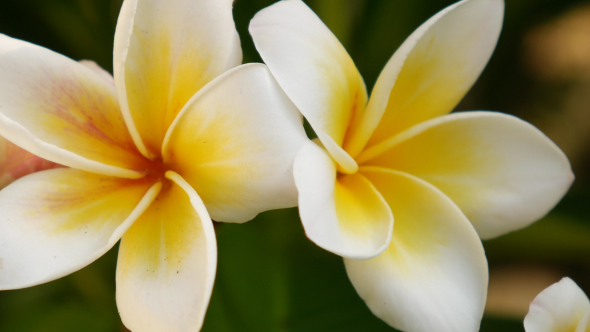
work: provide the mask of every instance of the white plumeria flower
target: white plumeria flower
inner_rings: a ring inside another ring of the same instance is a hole
[[[121,239],[117,270],[117,304],[124,324],[134,332],[177,332],[198,331],[201,327],[214,283],[217,258],[216,240],[211,219],[229,222],[245,222],[264,210],[296,206],[297,194],[292,173],[292,163],[297,152],[307,140],[300,115],[263,64],[241,65],[241,47],[232,16],[232,0],[125,0],[120,14],[115,37],[114,79],[92,63],[79,63],[41,47],[0,35],[0,135],[37,156],[70,167],[38,172],[15,181],[0,191],[0,289],[16,289],[48,282],[84,267],[102,255]]]
[[[56,164],[41,158],[22,149],[0,136],[0,190],[9,184],[22,177],[29,174],[43,170],[59,167],[60,166]]]
[[[590,302],[587,296],[574,281],[566,277],[541,292],[534,300],[531,304],[529,311],[524,321],[525,332],[590,332]]]
[[[301,0],[283,0],[259,12],[250,23],[250,30],[259,53],[283,89],[311,124],[319,139],[306,145],[297,155],[294,166],[295,181],[299,192],[299,210],[307,236],[319,246],[344,257],[347,271],[354,286],[373,313],[395,328],[411,332],[453,331],[477,331],[483,314],[488,280],[487,264],[480,238],[491,238],[527,226],[550,211],[568,189],[573,179],[569,162],[561,150],[533,126],[512,116],[493,112],[466,112],[449,114],[480,75],[495,48],[503,20],[504,4],[502,0],[464,0],[444,9],[418,28],[402,45],[383,69],[369,99],[363,80],[350,57],[337,39],[313,12]]]

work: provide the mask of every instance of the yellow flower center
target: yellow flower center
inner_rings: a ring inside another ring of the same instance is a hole
[[[170,184],[168,179],[165,176],[166,171],[169,171],[170,169],[169,165],[166,165],[161,158],[157,158],[152,160],[146,158],[145,161],[144,170],[145,176],[141,180],[151,183],[161,182],[166,188]]]

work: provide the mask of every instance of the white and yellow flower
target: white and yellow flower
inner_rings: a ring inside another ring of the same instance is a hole
[[[92,63],[79,63],[41,47],[0,35],[0,135],[37,156],[68,167],[34,173],[17,180],[0,191],[0,289],[17,289],[51,281],[84,267],[102,255],[121,239],[117,271],[117,304],[124,324],[134,332],[165,331],[198,331],[202,324],[213,286],[217,260],[216,240],[211,219],[229,222],[245,222],[261,211],[297,205],[297,193],[292,174],[292,163],[296,153],[306,141],[300,115],[263,64],[241,65],[241,47],[232,16],[232,0],[125,0],[115,34],[114,79]]]
[[[491,238],[527,226],[547,213],[567,191],[573,179],[569,162],[561,150],[533,126],[512,116],[493,112],[466,112],[449,114],[480,75],[495,48],[503,20],[504,4],[502,0],[464,0],[444,9],[421,26],[405,41],[383,69],[369,98],[363,80],[350,57],[336,38],[314,13],[301,0],[283,0],[259,12],[250,23],[250,30],[257,49],[282,88],[308,120],[320,140],[306,145],[297,155],[294,166],[295,181],[299,192],[299,210],[307,236],[319,246],[344,257],[348,274],[356,290],[375,314],[393,327],[406,331],[477,331],[484,309],[488,278],[487,265],[480,238]]]
[[[524,321],[525,332],[590,332],[590,301],[586,295],[573,280],[566,277],[541,292],[534,300],[531,304],[529,311]]]

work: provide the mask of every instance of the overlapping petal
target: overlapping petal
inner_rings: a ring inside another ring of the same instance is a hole
[[[130,180],[103,176],[72,169],[61,168],[32,174],[17,181],[0,191],[0,289],[13,289],[27,287],[56,279],[73,272],[87,265],[109,250],[119,239],[123,233],[139,216],[154,198],[159,189],[159,185],[140,180]]]
[[[132,331],[151,332],[184,332],[199,331],[203,321],[213,286],[217,261],[217,253],[215,235],[212,222],[205,207],[196,192],[177,173],[167,171],[166,176],[174,182],[167,184],[155,201],[122,238],[119,254],[117,272],[117,304],[124,324]]]
[[[251,219],[264,210],[296,206],[297,194],[292,173],[292,164],[295,154],[307,140],[302,125],[302,120],[297,110],[280,88],[265,66],[260,64],[251,64],[235,68],[217,79],[195,96],[172,125],[163,147],[164,163],[184,177],[199,194],[213,219],[228,222],[243,222]]]
[[[432,185],[410,175],[399,172],[377,168],[361,168],[360,172],[372,182],[391,207],[395,220],[392,240],[388,249],[378,257],[361,261],[345,259],[346,268],[351,281],[359,294],[365,301],[374,314],[393,327],[408,332],[470,332],[478,330],[486,299],[488,276],[486,260],[482,245],[473,227],[454,203]]]
[[[389,243],[393,226],[393,217],[390,209],[384,199],[371,183],[363,176],[359,174],[336,176],[336,166],[326,151],[314,143],[309,141],[300,151],[295,158],[294,167],[295,180],[299,193],[299,209],[301,218],[307,237],[321,247],[346,258],[364,259],[375,257],[386,249]]]
[[[299,0],[288,0],[279,2],[257,13],[251,22],[249,29],[258,51],[282,87],[309,122],[327,148],[329,143],[322,137],[322,133],[331,137],[338,146],[342,146],[348,129],[351,125],[359,121],[366,107],[367,94],[364,82],[348,53],[332,33],[308,6]],[[332,156],[340,163],[338,155]]]
[[[43,170],[59,167],[60,166],[32,154],[11,143],[2,137],[0,135],[0,190],[15,180],[25,175]]]
[[[568,159],[558,147],[535,127],[512,116],[491,112],[466,112],[447,115],[422,123],[363,153],[359,157],[365,164],[385,167],[410,173],[431,183],[441,190],[455,202],[472,222],[482,238],[491,238],[526,226],[542,217],[555,206],[567,191],[574,177]]]
[[[573,332],[590,332],[590,310],[582,319],[576,328],[577,329]]]
[[[114,85],[114,77],[107,71],[101,67],[95,62],[91,60],[80,60],[79,63],[90,69],[100,76],[106,81],[112,85]]]
[[[546,289],[537,296],[531,304],[529,311],[524,321],[524,324],[526,332],[585,332],[590,331],[590,326],[588,322],[590,318],[590,302],[588,298],[575,282],[568,278],[563,278],[562,280]]]
[[[229,69],[241,64],[242,56],[239,37],[236,30],[232,16],[232,0],[125,0],[119,18],[115,36],[114,69],[117,90],[123,113],[135,142],[142,153],[147,156],[159,156],[161,145],[169,126],[186,103],[196,92],[214,78]]]
[[[381,74],[372,93],[365,116],[357,129],[353,129],[349,143],[345,148],[355,157],[369,140],[368,146],[372,146],[420,122],[451,112],[480,75],[491,56],[498,39],[503,19],[504,5],[503,0],[464,0],[448,7],[434,16],[415,31],[392,57]]]
[[[83,65],[51,51],[25,42],[0,35],[0,117],[0,134],[19,146],[45,159],[64,165],[99,174],[131,178],[140,178],[144,159],[135,147],[121,115],[117,101],[114,86],[94,71]]]

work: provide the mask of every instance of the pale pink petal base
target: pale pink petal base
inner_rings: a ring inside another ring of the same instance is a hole
[[[140,178],[145,168],[145,160],[136,149],[126,127],[118,105],[114,86],[101,75],[84,65],[44,48],[0,34],[0,99],[2,103],[0,110],[0,135],[22,148],[38,156],[56,163],[94,173],[125,178]]]

